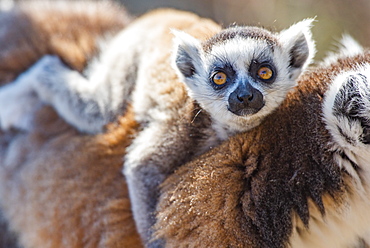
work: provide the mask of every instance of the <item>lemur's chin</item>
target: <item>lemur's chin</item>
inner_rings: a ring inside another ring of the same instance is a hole
[[[240,117],[247,117],[255,114],[259,112],[264,106],[264,104],[257,108],[233,108],[229,106],[227,107],[228,111],[229,111],[235,115],[239,116]]]

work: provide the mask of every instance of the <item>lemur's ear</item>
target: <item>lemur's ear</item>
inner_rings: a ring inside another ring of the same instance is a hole
[[[175,69],[177,68],[184,78],[189,78],[200,71],[202,66],[201,59],[201,53],[200,55],[201,47],[201,42],[192,36],[184,32],[176,30],[171,30],[175,37],[174,40],[175,45],[174,52],[174,65]]]
[[[316,52],[315,43],[312,37],[311,29],[314,19],[306,19],[293,25],[287,29],[280,32],[279,39],[284,48],[285,51],[289,51],[291,76],[293,80],[298,77],[303,69],[312,62],[314,56]]]

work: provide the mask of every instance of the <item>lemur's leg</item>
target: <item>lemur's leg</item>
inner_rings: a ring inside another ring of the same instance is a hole
[[[361,175],[357,172],[359,167],[363,173],[370,173],[370,139],[370,63],[360,67],[356,70],[342,73],[337,76],[330,87],[326,96],[324,104],[324,118],[335,143],[336,143],[339,151],[337,158],[339,165],[343,167],[355,178],[360,179]]]
[[[172,132],[169,130],[164,130],[163,126],[158,123],[152,123],[145,129],[144,129],[129,148],[125,160],[124,173],[127,180],[133,214],[138,230],[143,240],[147,247],[162,247],[161,241],[150,242],[153,231],[152,229],[155,222],[155,213],[157,201],[159,194],[159,186],[171,171],[175,161],[166,153],[170,148],[172,142],[176,142],[176,133],[172,138],[167,145],[165,139],[167,132]],[[166,154],[167,160],[163,162],[161,154]]]
[[[89,133],[96,133],[102,131],[103,126],[114,119],[123,109],[125,101],[124,91],[122,88],[127,86],[118,79],[111,78],[106,65],[97,65],[95,71],[90,78],[86,78],[78,72],[64,65],[58,57],[47,55],[42,58],[26,72],[22,75],[22,79],[15,82],[13,88],[17,88],[21,91],[32,90],[44,102],[53,106],[60,115],[69,123],[81,131]],[[6,126],[13,125],[19,125],[8,120],[6,115],[0,114]],[[13,99],[12,105],[19,104],[17,99]],[[27,110],[25,109],[19,114],[27,114]],[[7,101],[12,101],[7,97]],[[2,101],[0,96],[0,103]]]
[[[198,154],[210,148],[204,144],[210,141],[206,139],[211,136],[209,129],[196,123],[190,123],[180,120],[173,120],[171,121],[154,121],[150,123],[139,134],[128,148],[124,165],[124,172],[127,181],[134,218],[139,232],[147,247],[164,247],[160,240],[152,241],[153,227],[155,221],[156,207],[159,196],[159,185],[179,166],[185,163]]]

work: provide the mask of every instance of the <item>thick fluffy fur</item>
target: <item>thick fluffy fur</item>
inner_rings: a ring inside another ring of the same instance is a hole
[[[99,41],[111,37],[124,27],[130,22],[130,18],[123,8],[111,2],[99,2],[77,1],[73,2],[57,1],[38,1],[34,2],[23,2],[12,9],[0,14],[0,41],[1,45],[0,54],[0,85],[6,84],[17,76],[45,54],[56,54],[67,64],[78,71],[82,71],[99,49]],[[33,114],[41,105],[38,98],[30,89],[23,88],[18,92],[9,93],[8,99],[18,99],[20,104],[12,107],[6,99],[2,104],[7,106],[6,111],[12,117],[3,126],[13,122],[18,122],[20,128],[29,127]],[[23,115],[25,111],[29,112],[29,116]]]
[[[18,247],[12,234],[7,232],[8,225],[18,236],[19,243],[24,247],[48,247],[52,248],[63,247],[143,247],[136,229],[131,211],[126,182],[122,174],[122,157],[136,127],[131,110],[115,124],[111,126],[106,134],[90,137],[79,134],[60,119],[51,108],[41,107],[35,112],[33,129],[28,133],[17,131],[0,132],[0,204],[2,208],[0,231],[0,247],[9,248]],[[113,4],[89,2],[70,2],[62,8],[54,3],[25,3],[20,7],[0,15],[0,83],[5,84],[46,53],[53,53],[58,55],[74,69],[81,70],[97,49],[97,37],[110,36],[126,25],[128,18],[123,9]],[[63,36],[57,35],[63,31]],[[1,108],[7,108],[5,103]]]
[[[115,99],[120,101],[125,100],[124,93],[121,89],[123,85],[114,80],[127,80],[126,88],[137,77],[137,88],[132,98],[137,98],[134,106],[135,118],[145,126],[147,122],[151,122],[136,139],[136,143],[130,148],[131,156],[127,160],[127,164],[131,165],[130,169],[125,171],[128,178],[128,183],[132,185],[130,194],[134,202],[136,201],[134,209],[137,217],[136,222],[141,228],[141,233],[147,242],[150,238],[151,230],[147,230],[151,225],[147,219],[155,208],[156,191],[155,187],[164,179],[160,177],[170,173],[174,165],[182,164],[192,157],[196,153],[200,153],[204,145],[203,141],[216,136],[210,128],[210,123],[207,113],[203,112],[197,115],[199,108],[189,97],[183,84],[177,81],[177,77],[171,66],[171,49],[173,36],[170,32],[170,27],[184,30],[201,38],[207,37],[219,30],[219,26],[210,21],[189,13],[169,10],[162,10],[147,15],[139,19],[123,32],[110,46],[110,50],[102,56],[102,60],[109,59],[109,64],[101,69],[108,68],[112,64],[119,67],[113,74],[103,72],[103,76],[111,77],[115,86],[113,93],[120,94]],[[177,151],[186,151],[179,155]],[[152,29],[154,24],[159,29]],[[135,67],[140,61],[140,68]],[[95,72],[99,77],[101,71]],[[76,71],[69,71],[76,75]],[[121,73],[128,73],[127,77]],[[206,147],[211,146],[211,141]],[[122,50],[128,52],[122,54]],[[153,193],[147,189],[153,189]],[[160,166],[149,166],[152,164]],[[22,92],[25,88],[20,88]],[[141,192],[136,192],[137,188]]]
[[[347,34],[343,34],[341,40],[335,44],[336,49],[333,51],[328,52],[326,57],[324,59],[320,64],[323,65],[329,65],[336,62],[339,58],[358,55],[362,53],[363,52],[363,48],[354,38]]]
[[[370,230],[369,195],[370,157],[369,136],[370,52],[366,51],[353,57],[343,54],[332,64],[316,68],[302,77],[295,91],[291,92],[278,110],[269,116],[255,129],[236,136],[197,159],[181,167],[164,182],[158,212],[157,235],[167,241],[167,247],[364,247]]]
[[[367,128],[365,114],[341,107],[351,102],[352,97],[336,97],[350,92],[346,86],[367,90],[366,74],[360,62],[369,62],[370,54],[366,53],[358,57],[341,59],[329,67],[319,68],[305,75],[296,90],[289,94],[282,106],[259,126],[251,131],[238,135],[196,160],[183,166],[165,182],[162,188],[158,236],[164,239],[169,247],[279,247],[287,246],[298,247],[338,247],[342,245],[352,245],[366,232],[368,201],[363,198],[369,190],[366,185],[368,152],[364,140]],[[126,247],[139,246],[138,236],[134,232],[124,179],[119,173],[120,157],[124,154],[130,132],[136,125],[130,112],[105,134],[96,136],[80,136],[63,122],[50,114],[50,108],[37,112],[36,124],[30,133],[1,133],[1,187],[0,191],[3,207],[13,229],[18,231],[22,242],[27,247],[97,247]],[[356,127],[355,132],[359,146],[354,146],[350,139],[343,138],[353,133],[348,125],[341,126],[337,119],[344,117]],[[181,132],[187,125],[182,124],[165,131],[182,135],[186,143],[189,137]],[[176,98],[167,103],[177,112],[184,99]],[[185,89],[181,88],[165,88],[162,97],[171,97],[170,90],[179,90],[182,96],[186,96]],[[147,76],[162,76],[167,66],[151,72]],[[196,112],[190,114],[184,110],[184,119],[197,121]],[[196,132],[204,123],[195,123],[193,127]],[[174,156],[178,156],[179,147],[173,146]],[[186,101],[188,109],[193,110],[193,102]],[[146,134],[156,135],[155,132],[143,132],[142,140]],[[366,101],[358,101],[355,105],[366,105]],[[144,155],[143,150],[136,151],[140,156]],[[194,32],[201,27],[191,26]],[[358,72],[362,73],[365,77],[358,77]],[[190,149],[196,144],[189,142]],[[164,42],[170,43],[170,37]]]
[[[309,29],[311,21],[305,21],[277,34],[261,29],[250,27],[240,27],[226,30],[206,41],[210,37],[220,30],[220,26],[210,21],[189,13],[172,10],[160,10],[148,14],[136,20],[110,41],[106,49],[96,61],[85,72],[86,77],[67,67],[57,57],[45,57],[13,83],[1,91],[0,102],[9,102],[28,91],[34,92],[44,101],[52,105],[63,118],[80,130],[91,133],[100,132],[105,124],[113,120],[126,109],[127,103],[131,101],[136,120],[142,125],[142,130],[129,148],[125,161],[124,173],[128,182],[135,219],[140,233],[146,243],[150,243],[152,228],[154,221],[153,214],[158,194],[157,187],[175,168],[202,153],[237,131],[245,131],[259,124],[262,119],[279,105],[287,93],[295,84],[295,80],[310,61],[314,52],[313,43]],[[263,108],[250,114],[240,116],[231,113],[227,101],[230,94],[246,84],[255,88],[264,98]],[[208,81],[210,68],[221,67],[221,63],[230,64],[235,72],[236,82],[232,82],[228,93],[212,98],[210,92],[212,88]],[[177,63],[185,57],[188,68],[194,66],[194,75],[181,75],[195,99],[190,98],[186,87],[179,80],[175,72],[171,67],[171,51],[173,36],[170,29],[180,30],[189,34],[176,35],[179,42],[175,55],[176,64],[180,72],[184,73],[184,63]],[[26,114],[19,117],[10,114],[16,106],[18,111],[21,104],[15,102],[0,113],[1,125],[5,127],[17,126],[27,130],[32,120],[22,119]],[[260,82],[252,72],[253,64],[268,64],[274,68],[275,78],[274,82]]]
[[[96,43],[98,37],[111,36],[124,27],[130,22],[130,18],[123,8],[112,2],[107,1],[103,2],[73,1],[68,2],[58,1],[26,1],[18,3],[13,9],[1,12],[0,17],[0,42],[1,46],[0,53],[0,84],[4,84],[11,81],[22,72],[41,57],[46,54],[55,54],[60,56],[64,62],[77,70],[82,71],[89,59],[96,53],[97,49]]]
[[[0,192],[1,206],[12,230],[19,234],[19,242],[25,247],[117,247],[142,247],[141,241],[135,227],[126,182],[121,172],[122,168],[122,158],[136,124],[131,113],[121,119],[119,125],[111,127],[110,131],[103,135],[93,136],[81,136],[62,121],[49,109],[42,109],[37,114],[37,128],[30,133],[1,133],[2,140],[0,158],[2,162],[0,169],[0,177],[1,185]]]

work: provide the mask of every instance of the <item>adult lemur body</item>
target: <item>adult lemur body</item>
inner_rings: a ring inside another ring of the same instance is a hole
[[[234,27],[221,31],[218,25],[210,21],[191,14],[172,10],[161,10],[152,12],[138,19],[109,42],[105,51],[85,70],[85,76],[68,68],[55,57],[45,57],[28,71],[0,92],[0,104],[7,102],[8,108],[0,110],[0,120],[3,127],[17,126],[26,129],[31,125],[30,119],[23,119],[23,113],[16,119],[12,119],[12,107],[20,109],[14,98],[34,92],[45,102],[52,105],[65,120],[83,132],[94,133],[102,131],[105,124],[124,112],[128,103],[132,104],[136,120],[140,123],[142,129],[129,148],[125,159],[124,172],[128,183],[135,220],[139,231],[145,242],[150,245],[155,206],[158,195],[158,186],[175,168],[216,145],[221,140],[237,132],[244,131],[256,126],[283,101],[288,91],[296,85],[295,80],[310,61],[314,52],[314,47],[309,29],[311,24],[310,20],[301,22],[280,33],[272,33],[264,29],[252,27]],[[175,32],[176,44],[173,52],[173,37]]]

